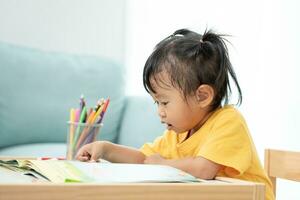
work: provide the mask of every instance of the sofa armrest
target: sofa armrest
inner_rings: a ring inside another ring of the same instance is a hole
[[[165,128],[160,122],[160,120],[157,114],[157,108],[154,104],[150,97],[138,96],[127,96],[125,103],[125,108],[121,122],[120,127],[118,138],[118,143],[120,144],[138,148],[142,146],[145,142],[152,142],[156,137],[161,136]]]

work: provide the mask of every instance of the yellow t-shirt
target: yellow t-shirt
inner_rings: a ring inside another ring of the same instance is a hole
[[[158,153],[163,157],[167,159],[180,159],[188,157],[195,157],[200,156],[224,166],[218,173],[217,176],[228,177],[251,181],[264,183],[266,186],[266,200],[274,200],[271,183],[262,166],[259,159],[253,142],[246,123],[242,115],[232,106],[225,106],[215,111],[201,128],[187,139],[186,139],[188,132],[177,134],[173,131],[166,130],[164,134],[156,139],[153,143],[147,143],[142,146],[140,150],[147,156]]]

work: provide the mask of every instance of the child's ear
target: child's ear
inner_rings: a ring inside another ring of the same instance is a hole
[[[214,98],[214,89],[210,86],[206,84],[201,84],[196,91],[196,97],[198,104],[199,105],[204,108],[205,107],[209,106],[212,102]]]

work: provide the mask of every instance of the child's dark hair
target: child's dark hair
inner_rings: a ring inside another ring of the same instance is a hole
[[[145,88],[148,93],[156,93],[150,81],[152,78],[156,81],[164,81],[155,76],[162,71],[167,71],[173,86],[178,88],[182,91],[185,98],[189,95],[192,95],[200,85],[205,84],[209,85],[215,90],[215,96],[211,106],[213,110],[222,105],[222,102],[228,104],[231,88],[228,75],[229,73],[236,86],[239,94],[238,104],[242,104],[242,93],[233,68],[229,59],[227,47],[225,43],[226,39],[221,35],[214,33],[210,30],[206,30],[203,35],[197,33],[186,29],[181,29],[176,31],[170,36],[160,42],[156,47],[145,63],[143,74],[143,83]]]

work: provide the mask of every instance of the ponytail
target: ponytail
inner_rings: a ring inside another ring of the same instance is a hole
[[[218,98],[222,99],[224,100],[224,104],[228,104],[229,100],[229,98],[232,92],[230,82],[228,77],[228,73],[234,82],[238,91],[239,95],[238,101],[237,104],[241,106],[242,100],[242,92],[237,79],[236,75],[229,58],[227,46],[225,42],[229,42],[228,40],[223,37],[227,35],[220,35],[216,34],[209,30],[210,31],[205,31],[202,37],[202,40],[207,44],[211,44],[211,48],[215,48],[217,54],[219,58],[219,72],[217,76],[216,75],[215,85],[216,89],[219,93]]]

